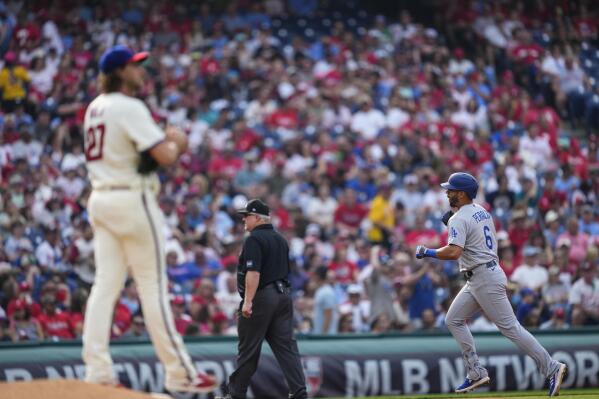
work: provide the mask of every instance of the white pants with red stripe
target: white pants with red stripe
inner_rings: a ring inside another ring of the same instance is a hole
[[[88,203],[88,210],[94,233],[94,253],[96,268],[96,276],[86,307],[83,337],[83,359],[86,365],[86,382],[111,384],[115,382],[109,350],[109,343],[114,307],[122,290],[129,268],[137,285],[146,325],[158,357],[165,367],[166,383],[193,380],[196,376],[196,371],[180,337],[175,328],[168,297],[163,234],[164,217],[157,203],[155,194],[149,190],[124,189],[120,190],[93,190]]]

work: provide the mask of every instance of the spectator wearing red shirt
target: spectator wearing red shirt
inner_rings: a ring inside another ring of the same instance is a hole
[[[71,325],[69,315],[60,311],[56,307],[56,298],[52,295],[45,295],[41,300],[42,308],[42,312],[39,316],[38,319],[41,325],[45,337],[56,340],[65,339],[71,339],[75,337],[71,329]]]
[[[19,292],[18,297],[11,300],[8,305],[6,313],[10,317],[13,313],[17,304],[17,302],[21,304],[25,304],[31,316],[35,318],[39,316],[41,312],[41,307],[38,303],[34,301],[31,295],[31,289],[30,284],[24,281],[19,284]]]
[[[357,193],[352,189],[348,188],[343,193],[340,201],[334,215],[334,222],[336,227],[341,231],[345,231],[352,235],[356,235],[362,222],[368,213],[368,208],[357,202]]]
[[[519,28],[515,33],[520,42],[520,43],[513,47],[510,52],[510,56],[516,61],[524,65],[529,66],[533,65],[539,61],[543,55],[545,50],[540,46],[532,41],[531,34],[527,31]]]
[[[598,27],[596,16],[589,15],[587,6],[583,2],[580,5],[580,13],[578,17],[574,19],[574,26],[579,37],[579,38],[584,40],[587,39],[597,39]]]
[[[218,310],[211,318],[210,323],[211,321],[211,328],[210,335],[224,335],[227,331],[227,327],[229,320],[224,312]]]
[[[425,217],[423,213],[418,213],[415,218],[414,227],[408,231],[405,235],[405,244],[409,247],[415,248],[419,243],[427,243],[423,245],[438,247],[440,244],[441,238],[439,234],[432,228],[427,226]]]
[[[358,272],[358,268],[356,264],[348,260],[347,259],[347,248],[342,245],[337,245],[335,249],[335,253],[333,258],[327,267],[330,272],[332,272],[333,277],[337,283],[344,285],[348,285],[356,281]]]
[[[555,185],[555,181],[556,179],[555,174],[550,172],[545,175],[544,183],[543,188],[543,192],[540,197],[538,206],[543,214],[552,209],[557,207],[556,211],[558,214],[560,210],[566,202],[567,198],[566,194],[562,192],[556,190]]]
[[[232,135],[231,139],[235,144],[235,151],[241,153],[245,153],[249,151],[257,145],[261,139],[259,135],[250,128],[247,125],[245,121],[239,121],[234,124],[232,131]]]
[[[510,70],[506,70],[502,75],[502,83],[496,86],[492,91],[492,98],[497,99],[502,99],[506,94],[508,99],[515,99],[520,97],[521,89],[514,81],[514,73]]]
[[[562,165],[568,165],[577,177],[584,179],[588,178],[589,167],[591,166],[590,162],[597,162],[597,158],[593,158],[597,152],[596,149],[595,136],[591,135],[589,138],[589,143],[586,157],[584,153],[581,149],[578,140],[572,137],[568,137],[560,138],[557,157]]]
[[[192,298],[190,306],[190,315],[195,322],[200,322],[200,326],[202,329],[202,323],[206,323],[215,314],[218,309],[218,302],[215,296],[215,290],[213,282],[211,280],[204,278],[199,283],[195,289]]]
[[[299,117],[297,111],[286,101],[281,108],[269,115],[266,121],[267,125],[273,128],[277,128],[294,129],[298,127],[299,123]]]
[[[83,36],[75,36],[75,37],[71,51],[71,57],[73,61],[76,68],[80,70],[84,70],[93,59],[94,55],[91,51],[87,50],[84,45]]]
[[[510,226],[508,230],[509,241],[511,242],[516,257],[521,256],[521,251],[528,240],[531,234],[534,229],[531,225],[533,222],[526,217],[526,211],[521,209],[515,209],[512,214],[512,218]]]
[[[514,257],[514,253],[511,245],[509,245],[509,242],[506,242],[507,245],[500,246],[498,249],[498,253],[499,261],[501,267],[505,273],[508,278],[512,275],[517,266],[521,263],[521,259],[516,260]]]
[[[291,231],[294,227],[294,221],[290,214],[281,202],[280,197],[274,194],[268,196],[267,203],[271,205],[271,220],[276,229],[283,232]]]
[[[70,325],[74,335],[77,339],[82,337],[85,308],[87,300],[89,294],[86,289],[79,289],[72,295],[69,316]]]
[[[113,316],[113,321],[111,337],[116,338],[122,337],[128,330],[131,326],[132,318],[131,312],[127,306],[119,302],[116,305]]]
[[[43,340],[44,336],[42,328],[39,322],[36,318],[32,318],[29,309],[29,305],[23,300],[17,300],[14,306],[13,314],[10,318],[10,328],[13,341],[26,341]]]
[[[180,335],[185,335],[188,326],[192,323],[192,319],[190,315],[185,312],[185,299],[180,296],[176,296],[171,302],[171,307],[172,309],[175,326]]]
[[[244,165],[242,158],[236,156],[231,145],[228,142],[226,147],[222,153],[214,153],[211,158],[208,167],[208,174],[212,181],[220,179],[232,180],[239,170],[240,171]]]
[[[30,19],[25,23],[21,23],[16,26],[13,32],[14,38],[20,46],[24,46],[30,43],[37,43],[41,36],[40,23],[34,19]]]
[[[210,47],[201,59],[200,62],[200,71],[203,76],[210,75],[215,75],[219,73],[221,69],[219,62],[215,59],[214,54],[214,48]]]

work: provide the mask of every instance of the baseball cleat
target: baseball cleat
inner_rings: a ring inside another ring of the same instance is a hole
[[[455,393],[465,393],[475,389],[476,388],[489,383],[491,379],[487,376],[477,380],[473,380],[466,377],[466,378],[462,384],[455,389]]]
[[[164,386],[170,392],[176,392],[199,393],[206,393],[211,392],[217,389],[218,385],[216,380],[213,376],[200,372],[199,371],[195,380],[190,382],[189,381],[172,383]]]
[[[563,363],[559,363],[559,368],[549,379],[549,397],[559,396],[560,388],[567,370],[567,366]]]

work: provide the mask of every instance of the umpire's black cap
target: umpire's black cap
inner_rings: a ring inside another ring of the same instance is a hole
[[[246,204],[245,208],[239,210],[236,212],[243,215],[254,214],[264,216],[270,216],[270,209],[267,204],[266,204],[259,199],[252,199]]]

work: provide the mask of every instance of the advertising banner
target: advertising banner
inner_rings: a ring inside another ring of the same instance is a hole
[[[340,343],[333,340],[309,340],[300,344],[308,390],[311,397],[343,397],[410,394],[449,393],[464,380],[465,373],[460,352],[441,342],[436,352],[435,342],[424,336],[402,347],[402,339],[383,339],[376,345],[377,340],[356,340],[346,339]],[[0,348],[0,381],[65,378],[83,379],[84,366],[79,356],[80,348],[70,347],[44,356],[45,351],[38,349],[37,356],[28,355],[19,359],[14,349],[6,358]],[[540,375],[533,360],[518,351],[516,347],[503,337],[492,338],[506,340],[505,348],[480,351],[481,362],[488,368],[492,383],[486,390],[498,391],[542,389],[547,381]],[[153,354],[151,345],[147,344],[140,349],[140,344],[120,346],[114,355],[114,369],[123,384],[137,390],[153,392],[163,392],[164,372],[161,365]],[[550,349],[551,356],[568,365],[568,375],[562,387],[566,388],[599,387],[599,338],[594,345],[573,345]],[[260,398],[282,398],[287,396],[287,389],[282,370],[266,346],[257,371],[253,379],[249,397]],[[230,343],[232,351],[212,350],[202,350],[200,344],[188,346],[198,368],[215,375],[222,382],[235,369],[234,341]],[[333,350],[325,351],[319,350],[320,345]],[[595,340],[591,337],[585,337],[587,343]],[[336,350],[340,344],[346,351]],[[421,342],[418,347],[413,342]]]

